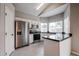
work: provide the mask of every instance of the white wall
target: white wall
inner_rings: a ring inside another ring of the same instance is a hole
[[[53,16],[49,17],[48,20],[49,24],[51,22],[56,22],[62,20],[64,20],[64,14],[62,14],[64,13]]]
[[[70,23],[71,27],[72,39],[71,38],[72,42],[72,51],[77,52],[79,55],[79,4],[71,4],[70,7],[70,19],[71,25]]]
[[[5,52],[4,48],[5,50],[4,45],[4,39],[5,41],[4,35],[5,37],[4,30],[4,4],[1,4],[0,2],[0,55],[4,55],[5,53],[3,52]]]
[[[48,23],[48,18],[44,17],[41,17],[40,20],[40,22],[47,23]]]
[[[69,3],[66,9],[65,8],[64,17],[64,32],[66,33],[70,33],[70,5]]]

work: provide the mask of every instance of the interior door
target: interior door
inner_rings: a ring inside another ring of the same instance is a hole
[[[13,50],[14,50],[14,8],[12,4],[5,4],[5,55],[10,55]]]

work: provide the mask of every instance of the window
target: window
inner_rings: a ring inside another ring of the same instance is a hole
[[[56,27],[55,29],[56,25],[56,22],[51,22],[53,23],[49,23],[49,32],[57,32],[55,31]]]
[[[61,21],[57,21],[59,22],[55,22],[49,23],[49,32],[62,32],[62,31],[63,25],[62,27],[63,23],[62,25],[63,22]]]
[[[47,32],[47,23],[41,23],[41,32]]]

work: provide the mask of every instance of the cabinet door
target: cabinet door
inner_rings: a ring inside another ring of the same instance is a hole
[[[29,34],[29,43],[33,43],[33,34]]]
[[[11,4],[5,4],[5,55],[10,55],[11,53],[14,49],[14,6]]]
[[[59,49],[59,43],[54,41],[48,40],[45,39],[44,42],[44,55],[47,56],[59,56],[59,52],[60,54]]]
[[[59,45],[60,49],[59,48],[60,52],[60,56],[70,56],[71,54],[71,38],[69,38],[65,40],[59,43],[61,44]]]

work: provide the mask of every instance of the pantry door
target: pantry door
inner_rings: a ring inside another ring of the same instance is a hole
[[[5,55],[9,55],[13,52],[11,51],[14,51],[14,13],[15,15],[14,10],[15,10],[13,5],[11,4],[5,4]]]

